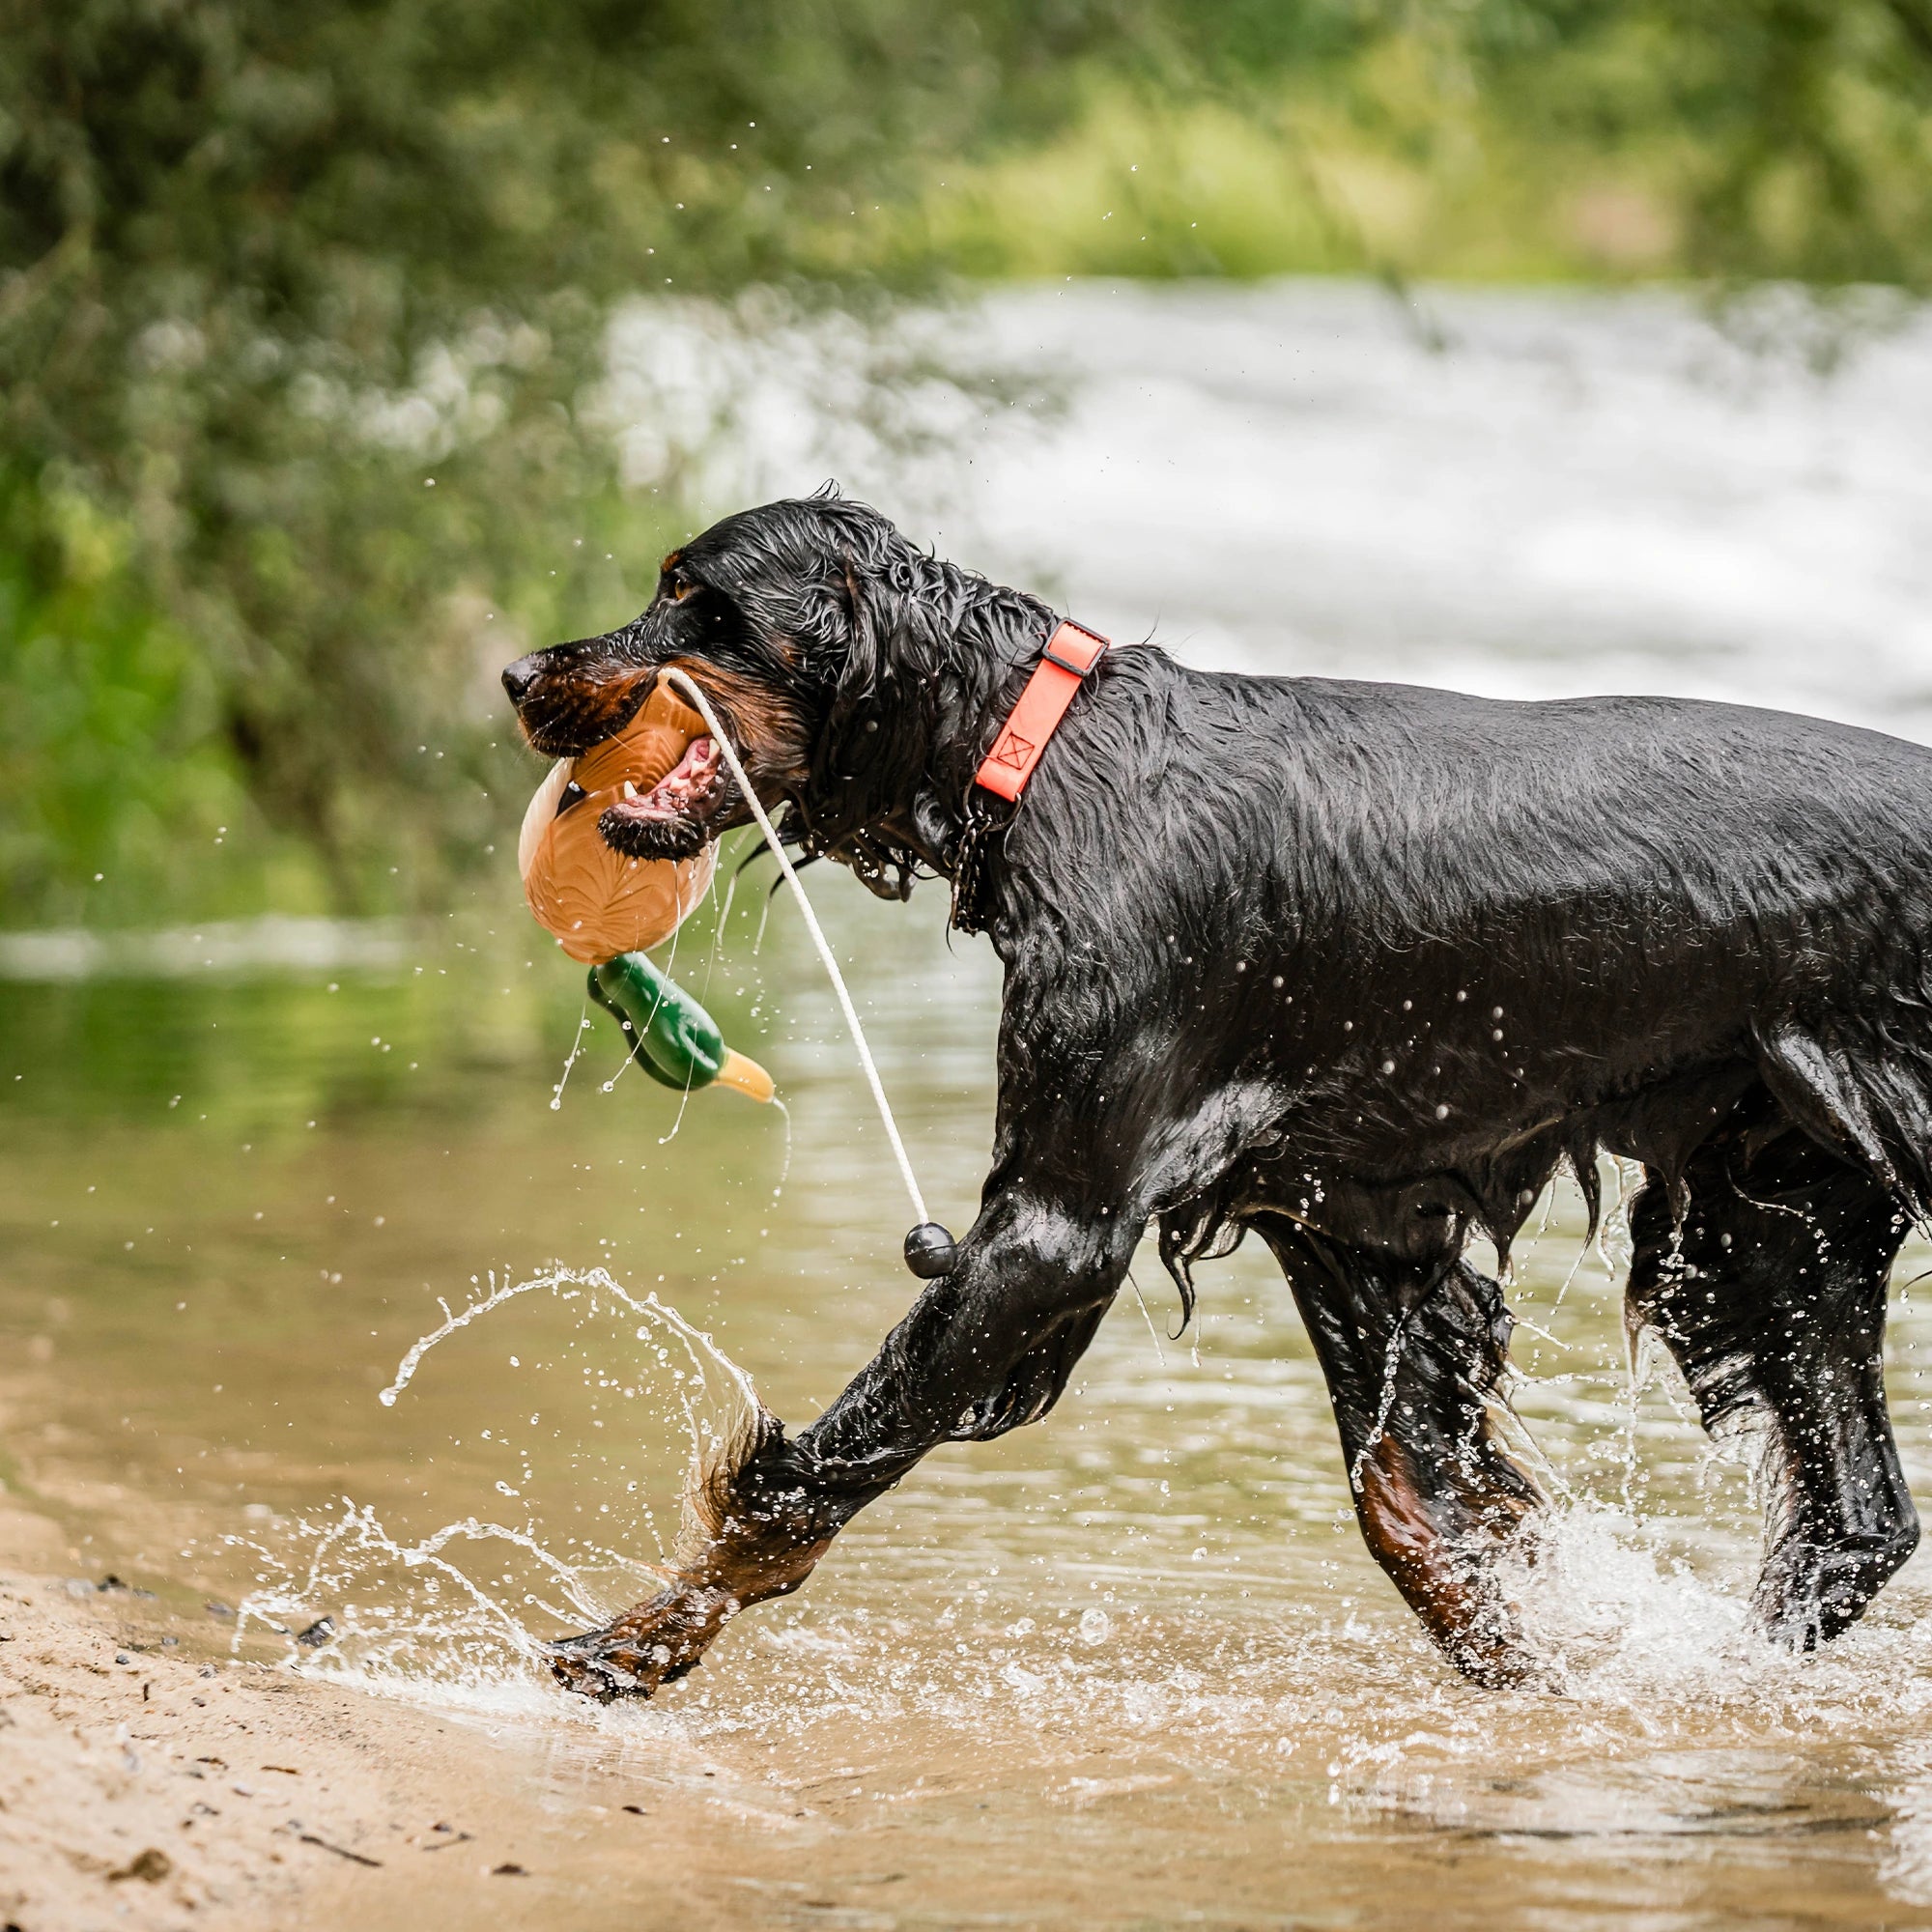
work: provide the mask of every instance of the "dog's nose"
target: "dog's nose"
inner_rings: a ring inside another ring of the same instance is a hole
[[[501,674],[501,683],[513,703],[520,703],[527,695],[540,675],[541,668],[536,654],[528,654],[515,661],[505,668]]]

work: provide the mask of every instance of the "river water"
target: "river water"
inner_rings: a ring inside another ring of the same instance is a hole
[[[1586,1247],[1574,1193],[1556,1192],[1516,1257],[1518,1401],[1559,1495],[1550,1558],[1523,1587],[1562,1693],[1478,1692],[1442,1665],[1359,1544],[1320,1378],[1281,1280],[1259,1251],[1205,1268],[1199,1323],[1178,1341],[1173,1292],[1146,1260],[1053,1416],[992,1446],[947,1448],[853,1526],[801,1595],[748,1615],[695,1676],[648,1707],[592,1712],[543,1684],[528,1642],[627,1598],[670,1534],[690,1444],[735,1401],[734,1363],[782,1416],[809,1419],[872,1349],[914,1292],[895,1256],[905,1217],[890,1157],[790,906],[693,922],[674,969],[778,1075],[790,1121],[724,1094],[676,1097],[626,1075],[601,1018],[551,1107],[582,1010],[575,975],[535,940],[508,879],[436,928],[231,927],[120,950],[60,938],[0,947],[0,1475],[68,1526],[77,1571],[156,1591],[150,1616],[193,1647],[298,1662],[524,1742],[543,1804],[567,1808],[616,1763],[660,1818],[633,1880],[605,1873],[557,1923],[641,1923],[674,1890],[681,1923],[911,1925],[1932,1925],[1932,1559],[1915,1559],[1857,1632],[1818,1659],[1768,1655],[1741,1628],[1759,1538],[1743,1470],[1712,1454],[1668,1374],[1624,1355],[1618,1231]],[[1246,292],[1079,288],[1017,295],[943,327],[1008,380],[925,398],[951,440],[905,452],[808,410],[782,344],[737,350],[749,432],[706,458],[715,501],[841,473],[958,555],[1044,587],[1101,629],[1158,637],[1196,663],[1410,678],[1506,693],[1660,688],[1776,701],[1932,736],[1932,334],[1908,328],[1863,346],[1828,379],[1789,353],[1757,355],[1665,300],[1435,295],[1406,309],[1368,289],[1293,286]],[[981,942],[947,941],[935,890],[901,911],[810,873],[936,1213],[968,1222],[989,1134],[997,979]],[[1915,1488],[1932,1492],[1924,1248],[1902,1263],[1889,1346],[1892,1407]],[[644,311],[628,351],[664,378],[701,323]],[[413,1343],[493,1292],[535,1284],[429,1349],[391,1406],[379,1400]],[[313,1651],[289,1636],[326,1612],[336,1634]]]

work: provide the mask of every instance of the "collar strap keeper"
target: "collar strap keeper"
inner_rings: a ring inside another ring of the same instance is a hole
[[[976,774],[976,784],[1010,802],[1018,801],[1047,743],[1062,721],[1073,697],[1110,646],[1109,640],[1068,620],[1063,620],[1053,632],[1024,690]]]

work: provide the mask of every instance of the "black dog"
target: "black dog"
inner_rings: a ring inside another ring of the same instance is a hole
[[[1496,1556],[1532,1539],[1539,1491],[1492,1429],[1512,1324],[1497,1285],[1463,1258],[1475,1232],[1506,1249],[1550,1175],[1566,1160],[1592,1200],[1600,1148],[1643,1163],[1629,1305],[1674,1351],[1710,1429],[1749,1432],[1769,1492],[1769,1538],[1755,1607],[1769,1634],[1806,1648],[1848,1628],[1918,1541],[1880,1384],[1888,1273],[1910,1221],[1932,1208],[1932,753],[1877,734],[1756,709],[1644,697],[1510,704],[1400,686],[1194,673],[1145,645],[1113,650],[1079,693],[1009,825],[985,820],[971,780],[1056,623],[1039,602],[922,554],[873,510],[826,493],[729,517],[668,560],[652,606],[618,632],[525,657],[503,673],[532,745],[553,755],[581,750],[624,724],[665,665],[680,665],[709,693],[789,840],[845,862],[885,897],[973,859],[963,920],[987,931],[1006,967],[996,1142],[980,1214],[957,1253],[831,1409],[794,1440],[769,1416],[710,1479],[706,1542],[657,1598],[554,1651],[560,1680],[593,1696],[647,1692],[688,1669],[737,1609],[798,1586],[842,1524],[941,1442],[989,1438],[1046,1413],[1094,1333],[1149,1224],[1190,1307],[1190,1264],[1257,1231],[1285,1270],[1325,1371],[1366,1542],[1456,1666],[1487,1685],[1537,1674],[1494,1577]],[[604,836],[627,853],[681,857],[747,814],[725,775],[614,807]]]

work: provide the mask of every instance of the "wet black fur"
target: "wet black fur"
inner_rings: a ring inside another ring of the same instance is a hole
[[[1869,731],[1740,706],[1632,696],[1518,704],[1392,685],[1202,673],[1132,644],[1112,651],[1071,707],[1014,820],[989,847],[978,913],[1006,968],[993,1163],[956,1270],[924,1290],[872,1365],[796,1440],[773,1429],[737,1479],[737,1510],[800,1541],[828,1536],[940,1441],[989,1437],[1043,1414],[1059,1396],[1151,1223],[1187,1296],[1190,1262],[1260,1231],[1288,1272],[1328,1376],[1369,1542],[1455,1662],[1480,1679],[1511,1682],[1529,1669],[1490,1577],[1532,1522],[1538,1491],[1492,1429],[1510,1325],[1497,1287],[1463,1258],[1477,1232],[1506,1250],[1546,1182],[1566,1163],[1593,1197],[1600,1149],[1643,1163],[1631,1308],[1673,1349],[1714,1429],[1749,1427],[1767,1473],[1771,1533],[1758,1607],[1768,1630],[1806,1646],[1852,1622],[1917,1541],[1878,1381],[1887,1275],[1908,1222],[1932,1207],[1932,753]],[[676,579],[632,625],[513,667],[528,717],[552,667],[714,665],[781,693],[807,723],[810,771],[785,792],[789,833],[895,896],[956,860],[973,773],[1056,620],[1044,604],[923,554],[863,505],[823,494],[729,517],[679,554]],[[709,835],[710,824],[667,831],[667,851]]]

